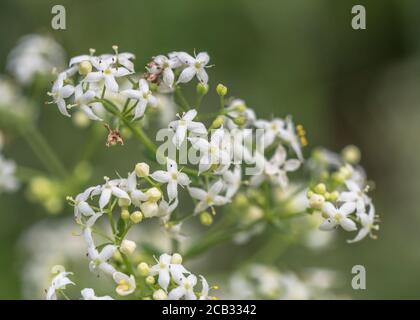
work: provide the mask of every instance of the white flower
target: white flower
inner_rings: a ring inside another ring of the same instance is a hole
[[[274,119],[270,121],[264,120],[256,120],[255,122],[255,126],[260,129],[264,129],[263,140],[264,144],[264,148],[266,148],[270,146],[279,135],[280,134],[280,130],[283,128],[285,123],[283,119],[277,118]]]
[[[125,199],[129,201],[130,204],[131,200],[127,192],[120,188],[119,185],[121,184],[121,180],[118,179],[114,180],[109,180],[109,178],[105,177],[105,179],[106,183],[102,186],[98,192],[102,193],[101,194],[99,201],[99,206],[101,210],[108,204],[110,200],[112,195],[120,199]]]
[[[99,268],[99,269],[108,274],[113,275],[116,271],[112,265],[107,262],[113,255],[117,251],[117,247],[113,245],[107,245],[102,249],[100,254],[94,245],[88,247],[88,255],[91,260],[89,264],[89,268],[91,272],[95,272],[95,270]]]
[[[114,281],[117,283],[116,292],[121,296],[125,296],[130,294],[134,292],[136,288],[136,282],[134,276],[132,275],[129,276],[123,273],[119,272],[114,272],[113,277]]]
[[[148,196],[143,192],[141,190],[137,189],[137,186],[136,171],[134,171],[128,175],[128,177],[121,186],[125,191],[129,194],[131,201],[135,206],[140,207],[142,203],[143,202],[148,200]]]
[[[255,175],[250,179],[250,185],[255,187],[259,186],[266,178],[274,184],[284,188],[288,187],[289,181],[287,176],[287,172],[292,172],[297,170],[300,166],[301,162],[296,159],[290,159],[286,160],[287,154],[285,148],[281,145],[279,145],[276,150],[272,158],[268,161],[264,160],[264,159],[260,162],[264,164],[261,174]],[[262,158],[264,156],[258,155]]]
[[[121,65],[122,66],[131,72],[134,72],[134,65],[132,61],[133,60],[135,59],[135,55],[132,53],[126,52],[122,52],[124,53],[108,54],[104,54],[100,56],[100,59],[107,61],[108,63],[117,64]]]
[[[321,225],[320,228],[322,230],[331,230],[339,224],[344,230],[349,231],[355,231],[357,228],[355,222],[348,217],[348,215],[354,212],[356,208],[356,204],[351,202],[343,204],[338,210],[331,202],[325,202],[322,211],[328,216]]]
[[[294,151],[300,161],[303,161],[303,157],[300,143],[299,138],[296,133],[294,125],[290,117],[287,117],[286,120],[285,127],[280,129],[279,135],[281,139],[285,142],[289,144]]]
[[[191,182],[187,174],[178,171],[177,164],[174,160],[167,158],[167,171],[159,170],[151,174],[151,177],[155,180],[161,183],[167,183],[167,191],[170,202],[178,197],[178,184],[183,187],[188,186]]]
[[[149,73],[154,75],[158,75],[162,74],[162,79],[164,84],[170,88],[173,86],[175,76],[173,70],[180,65],[179,60],[173,57],[169,58],[163,55],[159,55],[153,58],[152,64],[149,64],[147,69]]]
[[[148,105],[155,107],[157,106],[157,99],[152,93],[149,88],[148,82],[144,79],[139,79],[139,86],[137,90],[131,89],[121,91],[121,94],[128,98],[138,100],[138,103],[135,108],[134,113],[134,119],[137,119],[143,116],[145,112]]]
[[[47,291],[46,300],[57,300],[56,290],[64,290],[66,286],[70,284],[74,284],[68,277],[68,276],[74,274],[71,272],[67,272],[63,271],[56,275],[53,279],[51,285]]]
[[[181,62],[187,66],[181,73],[176,83],[185,83],[191,81],[195,75],[199,81],[205,84],[209,83],[208,82],[208,76],[205,70],[206,66],[210,60],[209,56],[206,52],[202,52],[198,54],[195,58],[188,54],[184,52],[180,52],[175,55]]]
[[[223,179],[225,183],[226,193],[226,198],[231,199],[236,194],[240,187],[242,182],[241,167],[239,166],[235,166],[235,168],[231,171],[227,171],[223,173]]]
[[[63,49],[55,40],[48,36],[32,34],[25,36],[19,40],[18,44],[10,53],[7,60],[7,68],[15,77],[20,84],[27,85],[31,83],[37,74],[46,75],[51,72],[55,68],[60,68],[64,67],[65,54]]]
[[[179,279],[185,274],[190,274],[181,264],[175,264],[171,263],[172,256],[165,253],[160,256],[158,261],[156,265],[152,266],[150,269],[150,275],[154,276],[158,274],[158,283],[163,290],[167,291],[167,289],[172,275],[173,280]]]
[[[231,120],[239,117],[243,117],[246,120],[244,125],[242,126],[247,126],[253,124],[256,119],[256,117],[255,112],[251,109],[246,107],[245,101],[241,99],[234,99],[225,110],[226,110],[226,114],[230,117],[226,117],[227,125],[228,128],[233,129],[239,127],[233,122],[235,121]]]
[[[66,77],[66,73],[60,73],[54,83],[51,92],[48,92],[48,95],[52,97],[53,101],[53,103],[56,103],[58,107],[60,112],[64,115],[70,117],[70,115],[67,110],[65,99],[69,97],[73,94],[75,88],[71,85],[64,85],[64,81]]]
[[[369,211],[368,213],[364,213],[364,212],[357,215],[362,226],[355,238],[353,240],[349,240],[347,241],[348,243],[352,243],[360,241],[364,239],[369,233],[372,238],[376,238],[377,237],[372,234],[372,230],[378,230],[379,226],[375,224],[375,208],[372,203],[369,206]]]
[[[81,218],[82,215],[88,217],[95,215],[95,212],[87,202],[87,201],[94,190],[97,190],[98,186],[94,186],[96,187],[90,187],[84,191],[84,192],[77,195],[75,199],[74,208],[74,215],[77,222],[80,222]]]
[[[118,92],[119,86],[115,78],[126,76],[133,73],[123,67],[116,67],[112,66],[112,61],[105,60],[101,60],[96,63],[94,58],[93,60],[94,66],[98,71],[91,72],[87,74],[83,81],[90,82],[98,82],[103,80],[105,84],[106,89],[110,90],[112,92]]]
[[[91,120],[98,121],[102,121],[102,119],[95,114],[91,108],[90,104],[94,98],[96,94],[95,91],[91,90],[87,90],[86,92],[83,92],[82,85],[80,84],[75,87],[74,92],[74,104],[71,105],[71,107],[79,107],[86,116]]]
[[[345,202],[354,202],[356,205],[356,209],[357,215],[361,215],[366,213],[366,206],[370,204],[371,204],[371,200],[364,192],[357,183],[351,180],[346,180],[345,184],[349,191],[345,192],[341,192],[338,201]]]
[[[195,134],[206,134],[207,131],[203,123],[192,121],[197,115],[197,111],[194,109],[192,109],[187,112],[182,114],[179,120],[177,120],[170,122],[168,128],[176,132],[173,138],[173,143],[179,148],[185,139],[187,135],[187,130]]]
[[[189,190],[191,197],[200,201],[195,208],[194,213],[197,214],[205,210],[210,207],[223,205],[229,202],[229,199],[223,196],[218,195],[223,190],[224,185],[222,180],[219,180],[210,187],[208,191],[203,190],[198,188],[191,187]]]
[[[194,292],[194,287],[197,283],[197,279],[196,276],[191,274],[187,277],[184,277],[184,276],[180,279],[174,279],[174,280],[178,285],[179,286],[175,288],[170,291],[168,295],[168,299],[171,300],[180,300],[183,296],[187,300],[197,300],[197,298]]]
[[[225,132],[223,127],[213,131],[209,142],[207,139],[194,137],[189,138],[194,148],[200,151],[199,172],[200,173],[207,171],[215,165],[217,166],[215,172],[217,174],[223,173],[227,169],[231,163],[231,156],[229,150],[229,141],[225,137]]]
[[[109,296],[104,296],[100,297],[96,296],[94,290],[91,288],[86,288],[80,291],[83,298],[83,300],[113,300],[113,298]]]
[[[14,162],[10,160],[6,160],[0,153],[0,193],[3,191],[9,192],[13,192],[17,189],[19,185],[18,181],[15,176],[16,166]]]

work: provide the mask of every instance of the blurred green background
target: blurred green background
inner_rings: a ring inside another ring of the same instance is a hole
[[[382,221],[378,241],[368,240],[352,245],[345,244],[346,235],[338,238],[331,248],[319,254],[300,247],[288,250],[283,264],[291,267],[312,266],[326,267],[340,271],[346,279],[342,290],[356,299],[420,298],[420,215],[418,201],[420,174],[420,154],[416,140],[420,133],[420,2],[415,0],[374,1],[298,0],[230,0],[200,1],[196,0],[110,1],[87,1],[1,0],[0,5],[0,69],[4,71],[7,54],[21,35],[37,32],[48,32],[63,45],[69,57],[87,52],[88,48],[96,48],[98,53],[110,51],[111,45],[118,44],[122,50],[137,53],[137,71],[154,55],[175,50],[208,51],[215,66],[209,72],[211,84],[226,83],[233,95],[243,98],[261,116],[292,114],[296,121],[305,125],[311,147],[321,145],[337,151],[349,143],[358,145],[363,153],[362,163],[376,186],[373,196]],[[22,200],[21,191],[13,195],[1,195],[0,203],[0,298],[17,298],[21,297],[20,267],[16,252],[17,240],[26,228],[47,214],[41,207]],[[55,107],[43,107],[43,112],[39,120],[41,129],[69,167],[74,161],[87,131],[76,130],[68,119],[59,115]],[[123,172],[138,161],[139,149],[107,149],[103,146],[94,151],[95,174],[100,177],[116,168]],[[23,141],[17,138],[7,150],[7,156],[31,167],[41,167]],[[62,3],[67,11],[67,31],[55,31],[50,28],[51,6]],[[363,264],[367,270],[367,291],[353,291],[350,284],[352,265]],[[351,29],[351,7],[357,4],[365,5],[367,13],[367,29],[358,31]],[[72,215],[68,207],[64,214]]]

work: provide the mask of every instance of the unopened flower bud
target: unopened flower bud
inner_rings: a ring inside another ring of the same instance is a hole
[[[240,112],[238,113],[242,113],[245,112],[247,108],[246,107],[244,104],[239,104],[235,106],[235,111]]]
[[[328,199],[329,201],[333,201],[333,202],[337,201],[339,197],[339,192],[337,191],[333,191],[335,192],[330,193]]]
[[[311,208],[317,209],[321,209],[325,201],[325,198],[321,195],[314,193],[309,199],[309,204]]]
[[[236,125],[240,126],[244,126],[242,125],[246,124],[247,120],[247,118],[243,116],[240,116],[235,118],[234,117],[233,121]]]
[[[130,216],[130,220],[134,223],[136,224],[141,222],[143,218],[143,213],[142,215],[141,211],[137,211],[133,212]]]
[[[127,255],[131,255],[135,250],[136,248],[136,244],[135,242],[130,240],[124,239],[121,244],[120,249],[121,252]]]
[[[162,193],[158,188],[154,187],[149,189],[146,191],[146,196],[148,197],[148,201],[155,202],[159,200],[162,196]]]
[[[208,226],[210,226],[213,222],[213,218],[211,214],[207,212],[202,212],[200,215],[200,221],[203,225]]]
[[[147,284],[152,285],[155,283],[155,278],[152,276],[147,276],[145,280]]]
[[[153,299],[156,300],[165,300],[167,299],[167,295],[165,291],[163,289],[160,289],[156,290],[153,294]]]
[[[224,123],[224,116],[219,115],[213,122],[211,126],[211,128],[212,128],[216,129],[221,127]]]
[[[353,145],[348,145],[350,146],[346,146],[342,151],[342,157],[344,160],[345,161],[351,164],[358,164],[361,158],[361,153],[358,147]]]
[[[182,257],[179,253],[175,253],[172,255],[171,262],[173,264],[182,264]]]
[[[234,204],[241,207],[248,205],[248,199],[246,195],[242,193],[240,193],[235,197],[234,202]]]
[[[82,61],[79,65],[79,69],[78,70],[80,75],[85,75],[89,74],[92,70],[92,65],[89,61],[85,60],[86,61]]]
[[[218,95],[223,97],[224,96],[226,95],[228,90],[227,87],[222,84],[218,84],[216,88],[216,91]]]
[[[345,182],[346,178],[346,176],[341,172],[334,172],[332,175],[332,179],[338,184],[343,184]]]
[[[324,194],[326,191],[326,185],[323,183],[319,183],[319,184],[315,186],[314,191],[319,194]]]
[[[143,162],[141,163],[137,163],[135,167],[135,171],[137,176],[140,177],[145,177],[149,176],[150,169],[149,165]]]
[[[148,201],[146,201],[140,205],[140,208],[144,216],[144,217],[149,218],[156,216],[158,213],[159,208],[156,202]]]
[[[209,86],[205,84],[200,82],[197,85],[196,90],[198,94],[203,96],[207,94],[208,92]]]
[[[122,208],[125,208],[129,206],[131,202],[130,199],[124,198],[119,198],[118,201],[118,206]]]
[[[121,211],[121,218],[124,220],[128,220],[130,218],[130,214],[127,208],[123,208]]]
[[[147,263],[143,262],[142,261],[139,265],[138,263],[137,269],[138,273],[142,276],[147,276],[149,273],[150,269]]]

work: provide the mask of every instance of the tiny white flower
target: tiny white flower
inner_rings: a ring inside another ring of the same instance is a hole
[[[88,90],[85,92],[83,92],[82,85],[80,84],[75,87],[74,94],[74,104],[71,105],[71,107],[76,107],[80,108],[83,113],[91,120],[98,121],[102,121],[102,119],[95,114],[92,109],[92,106],[90,105],[95,97],[96,93],[92,90]]]
[[[329,202],[325,202],[323,206],[322,211],[328,216],[321,225],[320,228],[322,230],[333,230],[336,226],[340,225],[344,230],[349,231],[353,231],[357,230],[356,223],[347,216],[355,211],[356,207],[355,203],[351,203],[351,202],[343,204],[338,210],[333,204]]]
[[[173,69],[177,68],[180,64],[178,59],[173,57],[169,58],[163,55],[159,55],[154,57],[153,61],[149,65],[147,69],[150,74],[157,75],[162,75],[162,79],[164,84],[170,88],[172,88],[174,81],[175,77]]]
[[[88,247],[88,255],[91,260],[89,264],[89,268],[91,272],[95,272],[98,268],[107,274],[111,275],[115,273],[116,271],[112,265],[107,262],[113,255],[117,251],[117,247],[113,245],[107,245],[102,249],[100,254],[94,245]]]
[[[113,298],[109,296],[104,296],[100,297],[95,295],[95,291],[91,288],[86,288],[80,291],[83,298],[83,300],[113,300]]]
[[[184,297],[186,301],[187,300],[197,300],[197,297],[194,292],[194,287],[197,283],[197,279],[196,276],[192,274],[187,277],[184,276],[179,279],[174,279],[174,280],[178,285],[179,286],[175,288],[170,291],[168,295],[168,299],[171,300],[179,300]]]
[[[96,187],[90,187],[84,191],[84,192],[77,195],[75,199],[74,210],[74,215],[77,222],[81,222],[80,221],[82,215],[88,217],[95,215],[95,212],[87,202],[87,201],[91,195],[94,190],[97,190],[98,186],[94,186]]]
[[[192,187],[189,188],[189,192],[192,198],[199,200],[199,201],[195,208],[194,213],[197,214],[205,210],[210,207],[223,205],[229,202],[229,199],[226,197],[218,195],[223,190],[224,185],[222,180],[218,180],[210,187],[208,191],[203,190],[198,188]]]
[[[112,195],[120,199],[125,199],[131,202],[131,200],[127,192],[120,188],[121,180],[118,179],[114,180],[109,180],[109,178],[105,177],[105,179],[106,183],[102,186],[98,192],[102,193],[101,194],[99,201],[99,206],[101,210],[108,204],[110,200]]]
[[[226,191],[226,198],[231,199],[232,199],[235,194],[236,194],[240,187],[242,182],[241,167],[239,166],[235,166],[235,168],[231,171],[227,171],[223,173],[223,179],[225,183]]]
[[[213,131],[210,140],[210,142],[203,138],[194,137],[188,138],[192,144],[193,148],[194,148],[200,151],[199,172],[200,173],[204,172],[210,169],[215,165],[217,166],[216,170],[216,174],[222,173],[228,168],[231,163],[231,156],[228,150],[228,142],[225,138],[225,132],[223,127]]]
[[[298,159],[287,159],[287,153],[285,149],[282,145],[279,145],[276,150],[273,156],[269,161],[265,160],[262,155],[257,155],[263,158],[263,160],[260,162],[264,164],[261,174],[254,175],[250,180],[250,185],[256,187],[260,185],[266,179],[270,181],[274,184],[280,186],[281,188],[285,188],[289,185],[289,180],[287,176],[287,172],[291,172],[295,171],[300,167],[301,163]]]
[[[91,72],[87,74],[83,81],[88,82],[95,82],[104,81],[106,89],[112,92],[118,92],[119,88],[116,78],[123,77],[133,73],[127,69],[123,67],[113,67],[111,61],[105,60],[101,60],[96,63],[94,59],[93,61],[95,67],[98,71]]]
[[[134,292],[136,288],[136,282],[134,276],[132,275],[129,276],[123,273],[119,272],[114,272],[113,277],[114,281],[117,283],[116,292],[121,296],[125,296],[130,294]]]
[[[16,165],[13,161],[5,159],[1,153],[0,156],[0,193],[4,192],[3,191],[7,192],[11,192],[15,191],[18,187],[19,183],[15,176],[16,169]]]
[[[48,95],[52,97],[53,101],[53,103],[56,103],[58,107],[60,112],[64,115],[70,117],[70,115],[67,110],[65,99],[69,97],[73,94],[75,88],[71,85],[64,85],[64,81],[66,77],[66,73],[60,73],[57,78],[53,84],[51,92],[48,92]]]
[[[100,59],[104,60],[111,64],[118,64],[122,66],[131,72],[134,72],[134,63],[131,61],[135,59],[135,55],[133,53],[125,52],[121,52],[123,53],[109,54],[104,54],[100,56]]]
[[[379,226],[375,223],[375,207],[371,204],[370,204],[368,213],[364,213],[364,212],[357,215],[362,226],[355,238],[353,240],[349,240],[346,242],[351,243],[352,243],[360,241],[366,237],[368,235],[370,235],[374,240],[376,236],[372,234],[372,230],[378,230]]]
[[[51,285],[47,291],[46,300],[57,300],[57,293],[56,295],[57,290],[61,290],[65,289],[67,285],[71,284],[75,285],[74,284],[68,277],[68,276],[73,274],[72,272],[68,272],[62,271],[52,279]]]
[[[280,133],[280,130],[284,127],[285,123],[283,119],[277,118],[274,119],[270,121],[264,120],[256,120],[255,122],[255,126],[260,129],[264,129],[263,140],[264,144],[264,148],[266,148],[273,144],[273,143]]]
[[[167,289],[172,275],[172,279],[180,279],[183,274],[189,274],[190,272],[185,269],[181,264],[175,264],[171,263],[172,257],[171,255],[165,253],[160,256],[158,261],[156,265],[152,266],[150,269],[150,275],[154,276],[158,274],[158,283],[163,290],[167,291]]]
[[[341,192],[338,200],[342,202],[354,202],[356,205],[356,211],[358,215],[365,214],[366,212],[366,206],[370,204],[371,200],[357,183],[351,180],[346,180],[345,184],[349,191],[343,192]]]
[[[161,183],[167,183],[167,191],[170,202],[178,197],[178,184],[183,187],[188,186],[191,182],[187,174],[178,171],[177,164],[174,160],[167,158],[167,171],[159,170],[151,174],[151,177],[155,180]]]
[[[197,116],[197,112],[194,108],[184,113],[180,117],[178,114],[179,120],[174,121],[170,122],[168,128],[176,132],[173,138],[173,143],[179,148],[185,139],[188,131],[198,135],[203,134],[207,134],[207,131],[205,127],[201,122],[196,122],[192,120]]]
[[[176,83],[185,83],[191,81],[194,76],[197,76],[197,79],[204,84],[208,84],[208,77],[207,73],[205,69],[206,68],[210,58],[206,52],[200,52],[195,58],[187,53],[183,52],[178,52],[176,55],[181,62],[187,66],[181,73]]]
[[[139,79],[139,85],[138,89],[129,89],[121,91],[122,95],[128,98],[137,100],[138,102],[134,110],[134,120],[139,118],[143,116],[146,110],[146,107],[149,106],[156,107],[158,102],[156,97],[152,93],[149,88],[148,82],[144,79]]]
[[[297,156],[300,161],[303,161],[303,157],[300,143],[298,135],[296,134],[294,125],[290,117],[287,117],[286,120],[285,127],[280,129],[279,136],[283,141],[289,144]]]
[[[143,192],[137,188],[137,186],[136,171],[134,171],[128,175],[128,177],[121,186],[128,194],[130,197],[131,201],[135,206],[140,207],[142,203],[143,202],[148,200],[148,196]]]

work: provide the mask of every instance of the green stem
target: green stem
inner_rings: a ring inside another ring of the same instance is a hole
[[[21,131],[22,135],[30,146],[39,159],[43,164],[47,170],[54,174],[63,178],[67,177],[68,174],[64,166],[59,159],[42,134],[34,127],[32,126]]]
[[[174,94],[175,101],[176,103],[184,112],[188,110],[189,108],[189,104],[184,95],[180,87],[178,85],[175,89]]]

